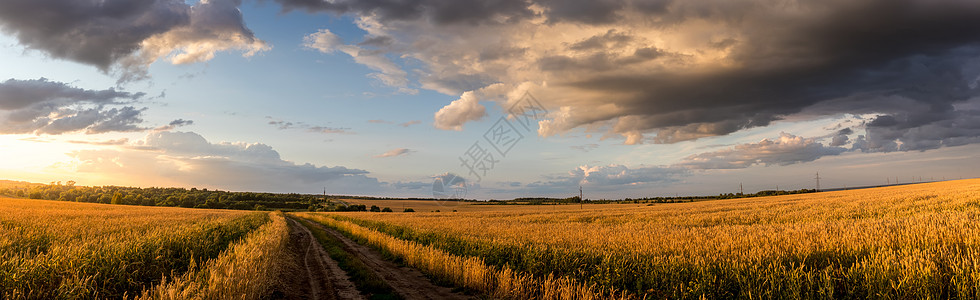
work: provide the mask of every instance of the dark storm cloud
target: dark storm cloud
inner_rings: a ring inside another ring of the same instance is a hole
[[[619,0],[545,0],[536,2],[546,7],[546,15],[551,23],[561,22],[575,22],[591,24],[608,23],[615,21],[618,16],[617,12],[624,8],[626,4],[625,1]]]
[[[216,51],[232,48],[244,49],[251,53],[265,49],[266,45],[254,37],[251,31],[245,27],[239,10],[240,0],[220,0],[202,1],[192,6],[181,0],[106,0],[102,1],[50,0],[0,0],[0,30],[16,37],[20,44],[30,49],[38,50],[55,58],[70,60],[95,66],[107,73],[116,66],[120,67],[122,81],[146,78],[146,69],[151,62],[170,54],[177,54],[171,59],[176,63],[186,63],[207,60]]]
[[[879,98],[901,96],[927,105],[931,114],[913,113],[908,125],[913,127],[942,118],[949,119],[951,105],[979,94],[970,86],[978,74],[962,68],[980,55],[980,1],[867,1],[820,3],[800,3],[817,12],[798,20],[759,15],[738,22],[744,36],[728,57],[744,67],[717,72],[690,75],[671,71],[625,75],[601,75],[565,83],[574,88],[618,93],[633,92],[636,96],[618,103],[634,117],[623,129],[657,132],[654,141],[667,143],[714,135],[723,135],[746,128],[762,126],[822,102],[851,97],[848,102],[838,102],[839,106],[823,108],[827,114],[888,110],[887,106],[863,106],[862,102],[880,104]],[[596,56],[549,58],[539,61],[542,69],[553,73],[586,70],[604,71],[612,67]]]
[[[183,1],[175,0],[149,1],[116,0],[98,1],[49,0],[5,0],[0,3],[0,26],[6,32],[15,35],[21,43],[27,47],[44,51],[53,57],[67,59],[97,66],[104,71],[108,70],[111,64],[137,50],[141,42],[153,35],[165,32],[176,26],[189,23],[189,8]]]
[[[524,0],[496,0],[474,1],[438,0],[347,0],[330,1],[320,0],[273,0],[283,6],[283,10],[304,10],[308,12],[328,12],[340,14],[352,13],[362,15],[373,15],[384,21],[412,21],[422,19],[438,24],[455,24],[466,23],[475,25],[487,22],[497,22],[494,18],[499,17],[516,20],[534,15],[528,7],[529,3]]]
[[[109,108],[105,106],[128,104],[144,96],[144,93],[130,93],[112,89],[100,90],[91,90],[74,87],[64,83],[50,81],[44,78],[32,80],[22,80],[10,79],[0,84],[0,134],[34,133],[39,134],[60,134],[69,132],[84,131],[88,133],[99,133],[117,131],[137,131],[146,129],[138,125],[144,121],[140,117],[145,109],[138,109],[132,106],[126,106],[119,108]]]
[[[860,136],[853,148],[869,152],[918,151],[976,143],[980,142],[980,110],[974,109],[961,109],[941,112],[929,111],[912,111],[878,116],[866,124],[866,135]]]
[[[544,71],[563,72],[588,71],[606,71],[615,69],[656,58],[659,56],[657,49],[640,49],[633,55],[622,57],[615,56],[605,53],[595,53],[583,58],[574,58],[569,56],[559,55],[541,58],[538,62],[540,69]]]
[[[818,118],[843,115],[880,115],[882,119],[868,122],[864,140],[840,133],[829,142],[835,147],[858,142],[868,145],[886,145],[888,139],[907,139],[893,147],[882,146],[874,149],[910,149],[928,147],[937,143],[912,132],[921,128],[932,127],[931,133],[954,138],[939,145],[964,143],[979,135],[967,127],[976,109],[955,108],[957,104],[980,95],[980,2],[968,0],[839,0],[817,1],[745,0],[722,1],[622,0],[585,1],[513,0],[464,2],[443,0],[373,0],[367,1],[275,0],[285,8],[353,15],[381,27],[373,27],[363,42],[398,57],[417,59],[429,69],[415,69],[422,87],[450,94],[478,91],[499,83],[514,89],[537,89],[553,114],[541,123],[540,135],[551,136],[582,128],[603,128],[626,138],[626,143],[672,143],[728,134],[753,127],[765,127],[783,119]],[[442,129],[457,129],[476,118],[459,117],[463,112],[440,114],[435,118],[461,120]],[[482,102],[505,94],[486,92]]]
[[[615,0],[541,0],[537,1],[521,0],[491,0],[469,1],[441,0],[371,0],[365,1],[343,0],[334,1],[318,0],[273,0],[283,6],[284,11],[303,10],[309,12],[327,12],[339,14],[352,13],[362,15],[373,15],[384,21],[409,21],[423,19],[440,25],[455,24],[467,24],[498,23],[497,18],[502,18],[507,23],[525,19],[535,15],[529,6],[536,4],[543,8],[545,16],[550,23],[571,22],[586,24],[595,24],[614,23],[624,9],[632,9],[651,14],[661,14],[666,12],[667,6],[673,1],[657,0],[637,0],[633,1]]]

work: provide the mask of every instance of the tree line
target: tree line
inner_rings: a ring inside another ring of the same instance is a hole
[[[573,204],[585,203],[588,204],[607,204],[612,203],[623,204],[632,203],[636,204],[641,203],[675,203],[714,200],[759,197],[785,195],[809,193],[818,192],[814,189],[801,189],[799,190],[765,190],[750,194],[736,193],[731,193],[707,196],[689,196],[667,197],[649,197],[617,199],[581,199],[577,196],[565,198],[557,198],[535,197],[516,198],[512,200],[491,200],[479,203],[487,205],[550,205]]]
[[[0,195],[24,198],[63,201],[131,205],[248,210],[337,210],[348,205],[339,200],[342,196],[330,196],[289,193],[233,192],[219,190],[151,187],[147,188],[112,186],[77,186],[73,180],[65,183],[38,184],[7,181],[0,185]]]

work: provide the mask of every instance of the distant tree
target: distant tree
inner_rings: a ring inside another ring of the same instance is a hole
[[[265,206],[260,204],[256,204],[254,207],[254,210],[259,211],[267,210]]]
[[[151,199],[153,198],[145,197],[141,194],[138,194],[137,196],[137,200],[139,203],[139,205],[146,206],[152,206],[156,203]]]
[[[181,201],[179,205],[180,207],[191,208],[195,207],[197,204],[197,202],[194,196],[189,195],[185,194],[185,195],[181,196]]]
[[[381,210],[378,206],[374,205],[372,205],[370,209],[371,212],[380,212]]]
[[[157,203],[157,206],[176,206],[176,205],[179,200],[177,196],[171,195],[166,198],[163,202]]]
[[[383,212],[393,212],[393,210],[391,208],[387,207],[385,207],[385,208],[380,211]]]
[[[415,212],[414,209],[410,208],[406,208],[405,207],[404,212]]]

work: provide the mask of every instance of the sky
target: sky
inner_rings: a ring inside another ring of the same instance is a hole
[[[980,4],[971,0],[684,0],[471,0],[254,0],[7,0],[0,2],[0,178],[44,183],[73,180],[82,185],[171,186],[229,190],[407,197],[445,197],[445,184],[465,198],[572,197],[582,189],[589,200],[692,195],[815,188],[818,171],[821,189],[980,177]]]

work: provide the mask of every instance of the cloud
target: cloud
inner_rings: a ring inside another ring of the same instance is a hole
[[[350,130],[350,128],[338,127],[311,126],[306,131],[311,132],[329,134],[354,134]]]
[[[720,150],[701,153],[689,156],[678,162],[669,165],[651,166],[642,165],[632,167],[618,164],[602,165],[583,165],[571,170],[567,174],[546,176],[546,180],[531,183],[526,186],[541,192],[562,192],[577,186],[589,186],[605,191],[618,191],[619,188],[646,185],[665,185],[677,182],[691,175],[692,171],[701,171],[725,169],[743,169],[758,165],[767,166],[779,166],[810,162],[825,156],[839,155],[850,150],[842,147],[826,146],[818,142],[818,138],[804,138],[783,132],[778,139],[764,139],[758,143],[739,144]],[[848,130],[840,130],[837,134],[844,134]]]
[[[462,125],[469,121],[479,120],[486,116],[486,108],[480,104],[473,92],[465,92],[459,99],[440,109],[435,115],[435,119],[434,126],[439,129],[462,131]]]
[[[829,146],[837,147],[846,145],[849,141],[849,135],[853,133],[853,130],[850,128],[845,128],[840,130],[833,135],[832,140]]]
[[[432,189],[432,182],[419,182],[421,181],[403,182],[399,181],[392,184],[395,189],[399,189],[418,190]]]
[[[977,83],[980,72],[980,2],[955,0],[886,0],[795,2],[792,6],[778,0],[606,1],[475,1],[466,5],[487,9],[478,13],[460,12],[453,3],[431,0],[401,2],[280,0],[286,10],[295,9],[351,15],[365,32],[364,46],[418,68],[410,72],[424,88],[452,95],[463,95],[497,85],[508,88],[479,96],[479,101],[493,101],[505,108],[515,90],[529,90],[553,113],[541,123],[540,136],[552,136],[583,128],[606,130],[605,137],[620,136],[626,144],[680,142],[727,134],[788,119],[818,118],[846,114],[882,114],[901,119],[921,115],[913,106],[924,106],[948,123],[957,123],[971,113],[955,105],[978,95]],[[437,113],[436,127],[459,130],[465,122],[479,120],[460,108],[459,113]],[[966,142],[977,136],[972,130],[955,129],[962,135],[949,143]],[[443,110],[475,102],[468,99],[448,104]],[[923,126],[922,122],[906,122],[904,126]]]
[[[115,104],[138,99],[145,95],[141,93],[132,93],[117,91],[112,88],[104,90],[88,90],[70,86],[64,83],[50,81],[44,77],[32,80],[24,80],[10,79],[0,84],[0,110],[11,110],[22,109],[41,104],[56,102],[61,103],[86,102],[94,104]]]
[[[977,143],[980,142],[980,110],[975,106],[980,103],[980,98],[976,98],[959,107],[934,108],[926,108],[904,112],[878,115],[865,123],[865,135],[861,135],[854,143],[853,148],[868,152],[919,151]]]
[[[130,93],[112,89],[100,90],[91,90],[74,87],[64,83],[50,81],[44,78],[30,80],[10,79],[0,83],[0,134],[20,134],[27,133],[56,135],[65,133],[83,131],[91,134],[118,131],[139,131],[147,129],[138,125],[144,121],[140,118],[145,108],[140,109],[130,106],[107,108],[113,106],[129,104],[143,97],[144,93]]]
[[[316,126],[307,124],[303,122],[292,122],[275,119],[270,116],[265,117],[271,120],[266,123],[275,126],[278,130],[299,129],[306,129],[307,132],[330,134],[356,134],[350,130],[352,128],[340,127]]]
[[[754,165],[787,165],[813,161],[824,156],[838,155],[848,150],[841,147],[825,146],[814,139],[801,137],[786,133],[782,133],[778,139],[764,139],[758,143],[742,144],[736,145],[731,148],[689,156],[673,166],[699,170],[720,169],[736,169],[747,168]]]
[[[165,59],[176,65],[210,60],[216,52],[235,49],[243,51],[247,56],[269,49],[269,45],[255,37],[245,25],[239,8],[241,0],[204,0],[191,5],[179,0],[128,1],[124,0],[92,1],[57,0],[44,1],[22,0],[12,0],[0,2],[0,30],[16,37],[20,44],[30,49],[38,50],[54,58],[69,60],[95,66],[104,72],[120,70],[120,82],[146,78],[149,65],[158,60]]]
[[[363,48],[357,45],[347,45],[336,35],[326,29],[322,29],[317,32],[309,35],[304,38],[305,46],[323,53],[331,53],[339,51],[351,56],[356,62],[378,72],[367,75],[387,86],[397,88],[399,92],[410,94],[416,94],[417,90],[408,88],[408,74],[399,66],[387,58],[384,51],[374,50]]]
[[[583,152],[588,152],[599,148],[599,144],[590,143],[590,144],[571,146],[570,147],[570,148],[575,150],[579,150]]]
[[[294,123],[280,120],[272,120],[267,123],[267,124],[275,126],[280,130],[284,130],[293,128]]]
[[[580,186],[588,186],[608,188],[627,186],[666,184],[675,182],[688,175],[689,171],[683,168],[668,166],[646,166],[630,167],[618,164],[611,164],[602,166],[584,165],[577,167],[566,174],[558,176],[550,176],[547,181],[540,181],[527,184],[527,187],[545,191],[551,189],[560,190]]]
[[[129,144],[129,138],[122,138],[120,139],[116,139],[97,141],[90,141],[72,140],[68,141],[69,143],[80,144],[96,145],[105,146],[118,146],[125,145]]]
[[[394,157],[406,155],[415,151],[409,149],[403,148],[397,148],[388,151],[382,154],[380,154],[373,157],[377,158]]]
[[[406,122],[397,124],[402,127],[409,127],[413,125],[417,125],[423,123],[419,120],[414,120]]]
[[[461,23],[468,24],[507,22],[511,19],[529,17],[533,14],[525,0],[479,1],[466,2],[429,0],[415,1],[366,1],[346,0],[332,1],[310,0],[274,0],[282,5],[284,11],[295,10],[304,10],[308,12],[327,12],[341,14],[351,13],[365,15],[372,15],[383,21],[403,21],[424,20],[442,25],[457,24]]]
[[[248,191],[294,192],[306,190],[318,190],[325,187],[333,193],[366,193],[378,190],[383,184],[376,179],[368,176],[368,171],[340,166],[317,166],[309,163],[299,164],[282,159],[277,151],[267,145],[259,143],[227,142],[211,143],[196,132],[151,132],[143,139],[132,143],[122,150],[83,150],[70,153],[75,160],[75,168],[77,172],[100,174],[128,184],[164,183],[183,186],[210,186],[225,189]]]
[[[163,131],[172,130],[178,127],[186,126],[191,125],[194,123],[192,120],[177,119],[173,121],[172,121],[167,125],[162,126],[155,128],[154,129],[154,130],[159,131]]]

